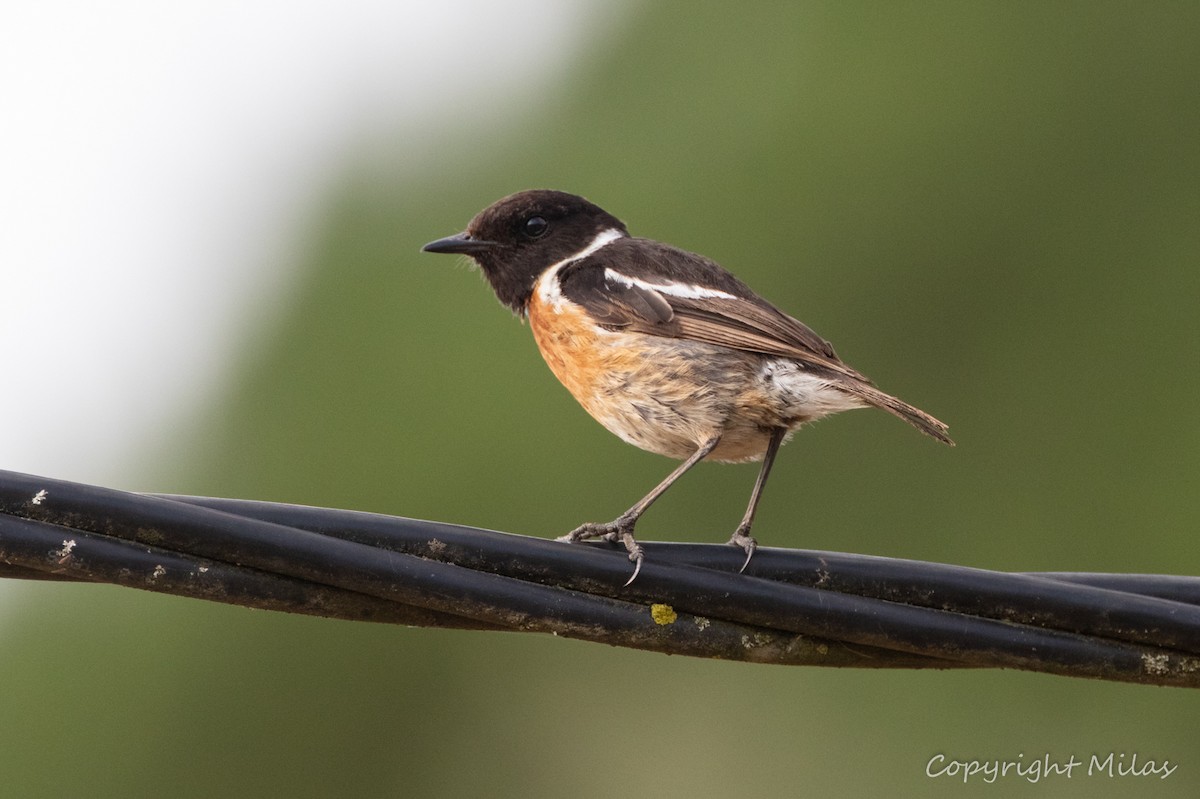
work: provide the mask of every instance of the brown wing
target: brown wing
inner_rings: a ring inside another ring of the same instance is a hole
[[[559,277],[564,296],[583,306],[600,325],[665,337],[687,339],[740,350],[788,358],[836,382],[840,388],[900,418],[930,436],[953,446],[946,425],[932,416],[875,387],[867,377],[840,360],[830,344],[805,325],[782,312],[724,273],[733,282],[717,288],[675,280],[635,279],[594,262],[595,256],[565,267]]]
[[[870,382],[868,378],[840,360],[830,344],[805,325],[781,312],[763,300],[733,299],[706,297],[697,298],[666,296],[674,312],[680,336],[736,349],[789,358],[855,380]],[[635,322],[630,328],[649,333],[654,331]]]
[[[599,324],[615,329],[624,329],[658,336],[689,339],[740,350],[784,357],[857,381],[870,382],[867,378],[841,361],[829,343],[802,323],[783,313],[739,283],[711,289],[703,285],[675,281],[632,278],[589,259],[571,265],[560,274],[560,283],[565,296],[584,307]]]

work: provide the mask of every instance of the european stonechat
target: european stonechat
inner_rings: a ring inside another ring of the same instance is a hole
[[[635,566],[631,583],[641,569],[645,551],[632,534],[639,517],[680,477],[702,459],[724,462],[763,461],[745,513],[728,543],[746,551],[745,569],[757,546],[749,531],[777,450],[799,426],[840,411],[869,406],[881,408],[943,443],[953,445],[944,422],[876,388],[867,377],[844,363],[823,338],[764,299],[714,261],[657,241],[630,236],[624,223],[582,197],[557,191],[532,189],[503,198],[477,214],[462,233],[426,244],[424,252],[465,254],[477,263],[500,301],[529,322],[534,338],[551,371],[595,419],[627,443],[683,462],[643,498],[611,523],[585,523],[559,540],[573,542],[595,537],[622,542]]]

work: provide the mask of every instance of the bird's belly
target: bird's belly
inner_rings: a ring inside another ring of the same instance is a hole
[[[566,303],[551,306],[535,296],[528,311],[533,336],[550,369],[588,413],[618,437],[643,449],[678,459],[690,457],[700,445],[720,433],[722,441],[707,459],[721,461],[741,461],[761,459],[773,428],[792,428],[815,417],[788,405],[789,400],[772,381],[764,378],[764,367],[771,359],[706,343],[603,329],[595,326],[581,310]]]

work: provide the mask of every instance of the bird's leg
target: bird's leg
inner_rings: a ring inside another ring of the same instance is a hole
[[[637,576],[644,560],[644,550],[634,537],[633,530],[639,518],[672,484],[701,460],[713,451],[722,437],[718,434],[706,441],[686,460],[636,504],[612,522],[604,523],[586,523],[556,540],[573,543],[591,538],[601,537],[610,542],[620,541],[628,551],[630,560],[635,564],[634,572],[625,585],[631,584]]]
[[[741,522],[728,543],[742,548],[746,553],[746,559],[738,573],[742,573],[748,565],[757,547],[757,541],[749,535],[759,501],[777,453],[787,432],[786,428],[780,427],[773,429],[747,509]]]

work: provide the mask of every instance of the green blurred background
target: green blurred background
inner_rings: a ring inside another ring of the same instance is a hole
[[[425,241],[459,231],[479,208],[516,189],[551,186],[583,194],[626,221],[632,231],[709,255],[832,341],[842,356],[890,391],[948,421],[959,447],[941,448],[883,413],[847,413],[802,432],[782,453],[755,530],[763,544],[874,553],[1000,569],[1200,573],[1200,428],[1194,418],[1200,278],[1200,8],[1192,4],[641,4],[598,32],[554,89],[510,125],[473,124],[470,95],[445,98],[457,122],[433,154],[413,159],[404,138],[361,152],[310,229],[298,287],[247,344],[228,397],[161,449],[136,488],[357,508],[546,536],[617,515],[673,465],[621,443],[585,415],[543,365],[527,329],[502,309],[476,274],[418,250]],[[1007,672],[922,673],[815,670],[689,660],[535,636],[415,630],[275,615],[104,587],[34,586],[0,656],[5,692],[0,754],[5,796],[793,795],[1194,796],[1200,793],[1200,694]],[[642,522],[646,539],[723,541],[739,519],[757,467],[704,465],[688,476]],[[1179,764],[1171,778],[1007,778],[994,785],[925,777],[928,759],[1063,759],[1111,752]]]

